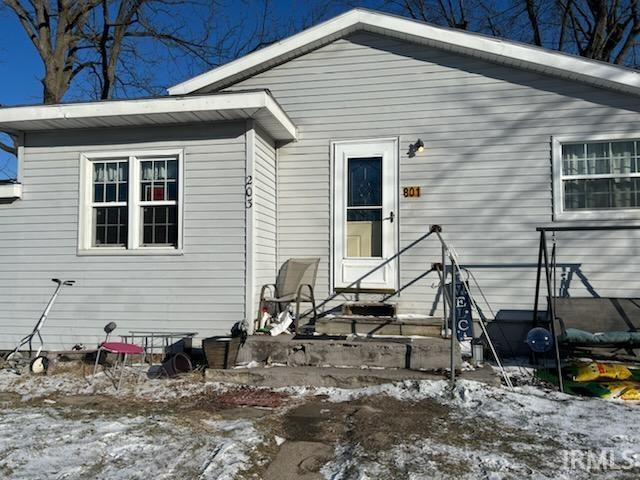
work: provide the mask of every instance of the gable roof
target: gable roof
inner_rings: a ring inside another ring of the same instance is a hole
[[[366,31],[384,35],[516,67],[587,83],[592,85],[640,95],[640,72],[627,68],[516,42],[464,31],[436,26],[399,16],[362,9],[355,9],[278,42],[167,89],[170,95],[184,95],[196,92],[213,91],[225,87],[325,45],[356,31]]]

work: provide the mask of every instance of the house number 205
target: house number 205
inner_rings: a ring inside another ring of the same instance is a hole
[[[252,186],[253,182],[252,176],[247,176],[245,180],[245,207],[248,209],[252,208],[253,200],[253,190]]]

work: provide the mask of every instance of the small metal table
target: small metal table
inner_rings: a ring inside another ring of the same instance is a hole
[[[160,330],[146,331],[136,330],[134,331],[129,331],[127,335],[121,335],[122,342],[131,343],[135,343],[135,339],[140,339],[148,359],[149,365],[153,365],[155,349],[159,348],[164,355],[169,346],[177,341],[188,338],[192,338],[196,336],[198,332],[168,331]]]

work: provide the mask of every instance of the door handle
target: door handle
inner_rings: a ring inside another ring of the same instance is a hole
[[[383,218],[383,220],[389,220],[392,224],[394,221],[395,216],[393,211],[391,211],[388,217]]]

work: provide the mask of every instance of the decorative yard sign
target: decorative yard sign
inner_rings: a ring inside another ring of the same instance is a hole
[[[456,275],[456,332],[458,340],[462,341],[466,339],[473,338],[473,323],[471,307],[471,303],[467,289],[464,284],[459,275]],[[450,289],[450,284],[447,284],[446,288]]]
[[[406,198],[416,198],[421,196],[421,187],[419,186],[410,186],[406,187],[403,187],[403,196]]]

